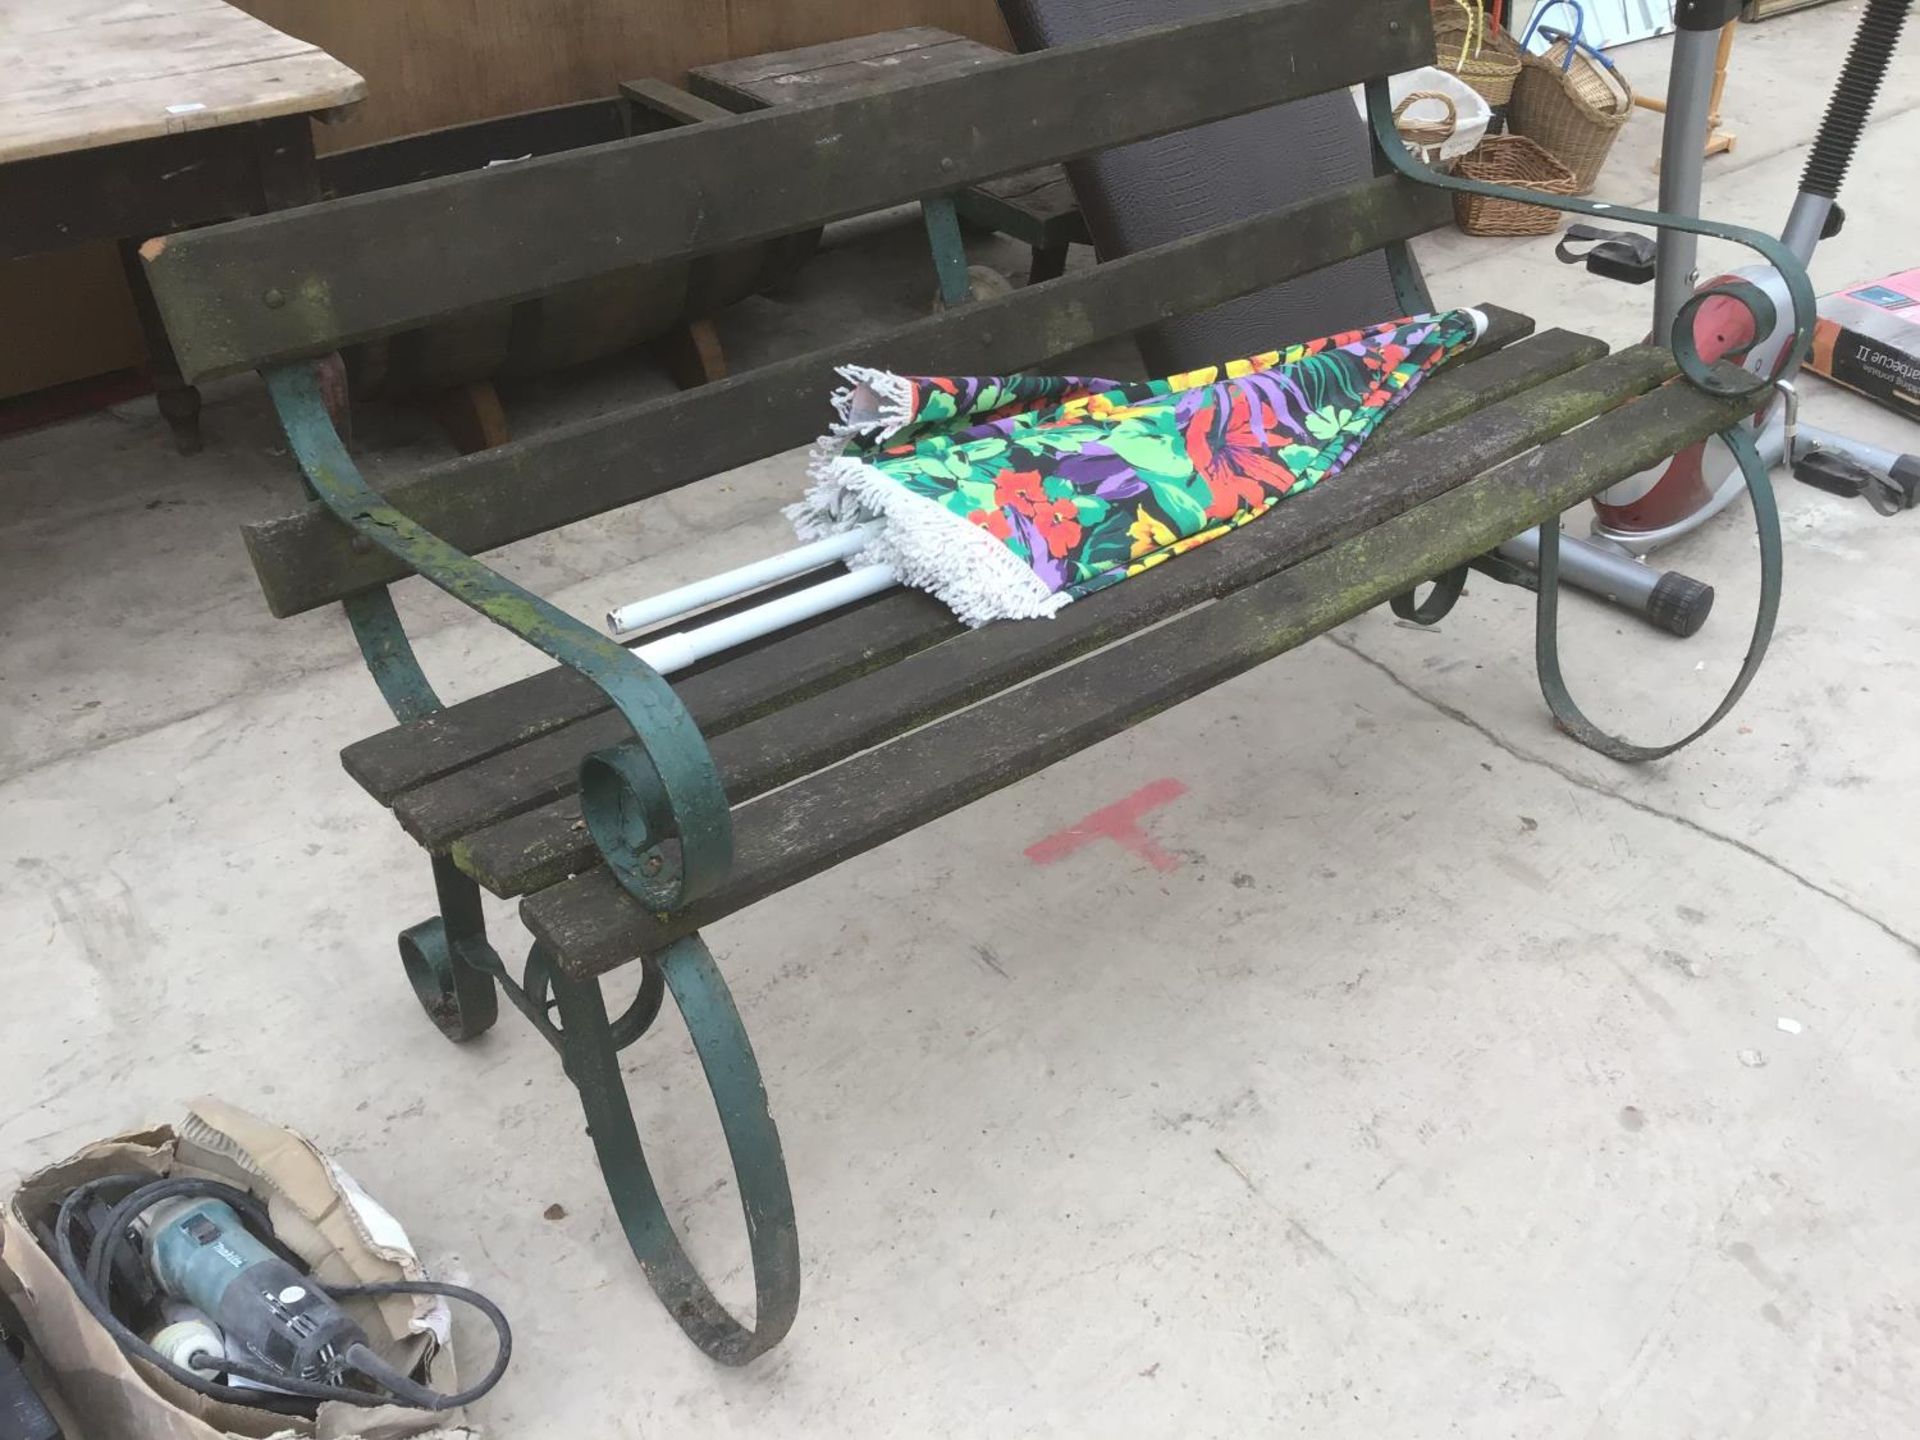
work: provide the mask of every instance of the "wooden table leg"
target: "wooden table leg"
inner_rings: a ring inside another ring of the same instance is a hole
[[[1721,107],[1738,20],[1722,26],[1717,54],[1715,74],[1709,102],[1708,133],[1703,152],[1706,157],[1732,152],[1737,143],[1737,135],[1720,131]],[[1632,103],[1637,107],[1663,114],[1667,111],[1666,99],[1636,94]],[[1659,168],[1657,160],[1654,169]]]
[[[939,286],[939,298],[945,306],[961,305],[971,298],[971,282],[967,272],[967,257],[952,196],[943,195],[922,200],[922,210]]]
[[[351,448],[353,444],[352,419],[349,384],[343,356],[337,350],[315,361],[315,370],[322,401],[343,443]]]
[[[699,317],[676,324],[650,344],[653,353],[681,389],[688,389],[727,377],[728,369],[723,348],[711,318]]]
[[[177,451],[184,456],[199,452],[204,442],[200,426],[201,397],[198,389],[185,383],[138,254],[139,241],[129,239],[118,242],[122,265],[141,328],[147,357],[147,367],[155,392],[158,408],[172,431]]]
[[[1068,245],[1061,244],[1048,247],[1036,246],[1032,248],[1028,284],[1039,284],[1063,275],[1068,255]]]
[[[1720,131],[1721,108],[1728,72],[1731,52],[1738,22],[1732,20],[1722,28],[1717,53],[1715,75],[1709,102],[1708,132],[1705,153],[1708,157],[1721,153],[1731,153],[1738,139],[1735,135]]]
[[[505,443],[512,438],[498,392],[491,380],[483,379],[469,382],[445,392],[436,405],[437,419],[461,454],[470,454]]]

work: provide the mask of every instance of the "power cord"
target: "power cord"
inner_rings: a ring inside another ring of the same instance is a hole
[[[390,1404],[436,1412],[457,1408],[481,1398],[500,1381],[512,1355],[510,1323],[495,1303],[469,1288],[424,1281],[401,1281],[329,1288],[308,1277],[310,1287],[331,1299],[411,1295],[436,1295],[470,1304],[487,1318],[498,1336],[494,1364],[477,1384],[450,1395],[432,1390],[399,1373],[362,1341],[348,1345],[341,1364],[367,1378],[377,1389],[362,1390],[294,1376],[244,1357],[205,1358],[207,1374],[174,1362],[125,1324],[111,1309],[112,1267],[134,1220],[157,1203],[178,1197],[223,1201],[241,1217],[254,1237],[293,1267],[304,1272],[305,1264],[277,1239],[264,1206],[236,1186],[181,1176],[139,1185],[115,1204],[97,1232],[83,1267],[74,1243],[73,1224],[87,1202],[110,1187],[127,1185],[129,1176],[113,1175],[82,1183],[63,1199],[52,1231],[58,1266],[84,1305],[123,1349],[198,1394],[226,1402],[288,1414],[303,1414],[321,1400],[371,1408]],[[274,1387],[280,1394],[231,1386],[207,1377],[221,1372]]]

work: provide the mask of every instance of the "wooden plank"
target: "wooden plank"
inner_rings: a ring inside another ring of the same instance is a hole
[[[8,78],[0,93],[0,164],[342,106],[365,95],[365,82],[353,71],[310,43],[280,32],[220,0],[171,0],[165,4],[128,3],[124,0],[62,0],[51,6],[7,0],[0,23],[0,73]]]
[[[345,770],[375,798],[388,805],[403,793],[609,708],[605,693],[574,670],[556,666],[466,700],[422,719],[365,738],[346,747],[341,756]],[[895,591],[707,661],[676,676],[675,685],[683,700],[715,720],[738,709],[755,712],[797,690],[834,682],[845,664],[860,665],[869,646],[875,655],[893,656],[941,639],[956,622],[938,623],[945,609],[916,592]],[[739,670],[745,657],[777,646],[781,654],[752,677],[731,673],[723,681],[706,679],[708,671]],[[812,574],[703,614],[713,619],[819,579]]]
[[[741,739],[734,716],[700,718],[734,804],[957,706],[968,704],[1196,604],[1218,598],[1423,500],[1648,389],[1672,372],[1667,356],[1643,347],[1575,373],[1352,466],[1334,482],[1291,500],[1258,523],[1086,603],[1069,607],[1046,625],[1007,624],[964,633],[878,671],[850,672],[844,683],[744,727],[765,739]],[[624,719],[611,709],[402,795],[393,806],[397,819],[420,842],[438,851],[483,825],[573,791],[581,757],[627,737]],[[483,881],[506,885],[525,883],[506,866],[489,863]]]
[[[651,78],[624,82],[620,86],[621,95],[635,104],[676,124],[691,124],[726,118],[732,112],[718,104],[663,81]]]
[[[743,112],[830,95],[850,95],[885,81],[952,73],[1008,60],[1009,53],[933,27],[913,27],[800,50],[748,57],[690,70],[688,86],[729,111]],[[1089,240],[1064,168],[1057,164],[955,190],[952,197],[964,218],[1042,249]]]
[[[1517,460],[1222,600],[994,700],[927,727],[734,812],[735,866],[721,890],[671,917],[648,913],[599,867],[522,901],[521,918],[570,974],[597,975],[993,792],[1288,650],[1537,522],[1548,522],[1606,485],[1738,420],[1752,404],[1711,397],[1689,386],[1666,386]]]
[[[386,487],[395,506],[471,555],[657,494],[811,440],[820,432],[838,364],[853,362],[911,373],[1005,373],[1247,293],[1444,223],[1452,211],[1444,194],[1389,177],[1368,181],[992,300],[978,302],[851,344],[838,344],[688,392],[607,412],[483,454],[443,463]],[[408,573],[384,552],[355,549],[353,533],[317,503],[291,515],[246,526],[242,532],[270,607],[279,617],[297,614]]]
[[[693,69],[687,77],[691,91],[736,113],[816,99],[854,95],[889,82],[958,74],[1010,60],[1011,54],[947,32],[922,28],[919,39],[906,38],[914,32],[893,32],[864,38],[872,44],[845,42]],[[858,48],[868,53],[836,55],[832,52]]]
[[[117,26],[122,24],[190,13],[204,8],[207,0],[91,0],[90,4],[53,6],[31,3],[27,0],[7,0],[0,8],[10,35],[17,38],[50,37],[61,31],[81,27]]]
[[[0,164],[0,257],[51,252],[75,244],[144,236],[251,213],[262,205],[260,155],[265,137],[255,125],[235,125],[212,130],[147,139]],[[283,119],[272,124],[305,127],[304,119]],[[7,329],[11,336],[18,321],[8,314]]]
[[[1057,165],[1047,167],[987,182],[975,190],[1002,203],[1019,208],[1036,219],[1051,220],[1078,216],[1078,206],[1065,170]]]
[[[689,81],[726,87],[745,93],[758,83],[782,75],[868,60],[965,39],[950,30],[924,25],[885,30],[838,40],[760,54],[752,54],[689,68]]]
[[[341,757],[350,774],[383,804],[392,804],[397,795],[608,708],[605,694],[573,670],[556,667],[349,745]],[[1550,332],[1522,350],[1451,366],[1422,385],[1386,423],[1373,441],[1371,459],[1387,456],[1400,441],[1428,432],[1564,372],[1585,357],[1584,341],[1561,332]],[[901,591],[874,600],[872,612],[836,613],[807,633],[796,656],[791,631],[775,642],[800,674],[813,675],[810,650],[861,658],[868,643],[864,632],[898,623],[917,628],[916,644],[929,646],[958,632],[958,623],[942,606],[917,592]],[[1490,328],[1482,347],[1503,347],[1523,337],[1532,326],[1527,318],[1489,306]],[[709,724],[750,705],[776,702],[788,692],[769,683],[734,696],[732,710],[708,711]],[[744,656],[735,651],[723,663],[738,667]],[[686,699],[685,676],[677,684]]]
[[[769,239],[914,198],[1333,89],[1431,59],[1430,14],[1422,0],[1375,0],[1368,25],[1352,25],[1348,0],[1270,0],[1259,6],[1022,56],[966,74],[886,87],[854,98],[805,103],[173,236],[146,246],[147,266],[185,372],[194,380],[329,350],[479,304],[517,299],[611,270]],[[1087,97],[1125,97],[1125,104],[1087,104]]]
[[[334,198],[482,168],[492,162],[610,142],[626,135],[621,102],[605,97],[587,101],[474,122],[364,146],[335,150],[319,159],[317,165],[325,195]]]
[[[783,51],[823,41],[908,26],[931,25],[1004,48],[1013,48],[998,4],[971,0],[782,0],[776,4],[762,3],[746,4],[734,2],[727,6],[731,45],[728,53],[746,55]]]
[[[961,217],[971,223],[1012,236],[1038,249],[1077,243],[1091,243],[1087,227],[1064,169],[1056,165],[956,191],[952,198]]]
[[[843,680],[848,674],[883,665],[937,640],[940,628],[957,624],[925,595],[902,593],[891,594],[858,611],[783,637],[754,652],[766,656],[764,663],[716,663],[711,669],[676,680],[675,689],[697,723],[719,729],[735,717],[750,717]],[[478,763],[491,767],[475,783],[500,799],[472,803],[497,804],[525,785],[548,785],[542,797],[571,782],[567,776],[552,782],[542,778],[552,766],[576,766],[585,749],[565,758],[574,738],[589,738],[577,726],[545,730]],[[406,792],[416,796],[474,772],[468,766]],[[421,803],[432,814],[461,802],[448,795],[428,797]],[[360,780],[364,772],[351,747],[342,757],[349,774]],[[588,716],[606,722],[614,715],[603,701]],[[522,713],[521,722],[532,731],[533,719]],[[503,705],[488,712],[505,719]]]
[[[725,55],[731,43],[728,5],[706,0],[564,0],[285,0],[234,0],[257,17],[314,42],[358,69],[369,82],[369,97],[321,137],[322,148],[365,145],[499,116],[613,96],[620,81],[648,75],[677,81],[690,66]]]
[[[1011,48],[995,0],[781,0],[777,3],[731,4],[698,0],[403,0],[233,0],[256,17],[320,46],[366,76],[370,96],[321,138],[321,146],[358,145],[494,116],[612,95],[620,81],[648,75],[680,83],[690,68],[736,55],[766,52],[907,24],[929,24]],[[7,0],[37,10],[58,10],[47,0]]]

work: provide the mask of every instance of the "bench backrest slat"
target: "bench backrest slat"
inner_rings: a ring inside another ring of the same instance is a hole
[[[1259,6],[1022,56],[968,73],[894,85],[844,100],[808,102],[150,240],[142,253],[184,373],[192,381],[318,353],[474,306],[511,301],[635,264],[687,256],[785,234],[971,183],[1335,89],[1433,61],[1428,0],[1269,0]]]
[[[1388,177],[1367,181],[1005,296],[968,305],[888,332],[765,366],[682,394],[631,406],[437,466],[385,487],[389,499],[411,516],[470,555],[566,524],[802,444],[819,434],[836,363],[854,362],[913,372],[1003,373],[1266,287],[1443,224],[1451,209],[1445,193]],[[247,544],[272,611],[281,616],[302,612],[407,573],[385,551],[354,547],[352,533],[321,506],[245,527]]]

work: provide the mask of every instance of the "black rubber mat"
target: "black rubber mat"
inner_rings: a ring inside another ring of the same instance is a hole
[[[1066,167],[1099,256],[1109,258],[1142,250],[1365,178],[1372,172],[1364,124],[1343,90],[1100,153]],[[1279,286],[1156,326],[1138,337],[1148,372],[1159,374],[1271,349],[1282,343],[1393,317],[1401,313],[1383,255],[1350,260]],[[1237,0],[999,0],[1014,41],[1022,51],[1074,43],[1232,8]],[[1104,103],[1125,105],[1126,96],[1103,97]]]

